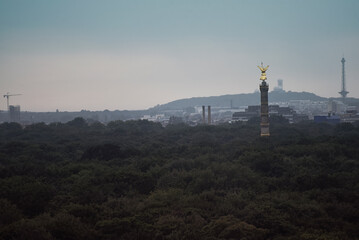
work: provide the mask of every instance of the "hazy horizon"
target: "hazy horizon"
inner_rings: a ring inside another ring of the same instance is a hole
[[[254,92],[260,84],[260,72],[257,67],[261,62],[270,65],[267,75],[271,90],[276,86],[278,79],[283,79],[284,90],[312,92],[323,97],[338,97],[341,89],[341,57],[346,58],[346,81],[348,97],[359,97],[359,84],[355,77],[359,75],[359,29],[358,0],[325,0],[309,1],[280,0],[270,1],[229,0],[221,1],[167,1],[163,0],[143,1],[119,1],[71,0],[55,1],[35,0],[31,1],[19,0],[10,1],[0,0],[0,93],[20,93],[24,95],[10,98],[10,104],[19,104],[23,111],[59,111],[145,109],[182,98],[213,96]],[[6,99],[2,97],[0,110],[6,110]]]

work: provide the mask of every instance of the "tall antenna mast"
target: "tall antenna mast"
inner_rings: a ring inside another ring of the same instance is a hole
[[[341,92],[338,93],[341,94],[342,98],[345,98],[349,92],[347,90],[346,92],[345,79],[345,61],[344,56],[341,61],[342,65],[342,88]]]

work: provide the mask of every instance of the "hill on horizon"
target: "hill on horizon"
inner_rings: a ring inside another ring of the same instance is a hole
[[[235,107],[253,105],[260,105],[260,92],[255,92],[253,93],[246,93],[216,96],[202,97],[196,97],[176,100],[168,103],[159,105],[154,107],[153,109],[160,110],[179,110],[184,109],[189,107],[200,106],[204,105],[207,106],[209,105],[213,107],[230,107],[232,102],[232,106]],[[280,102],[286,102],[292,100],[300,100],[323,101],[328,100],[328,98],[321,97],[313,93],[305,92],[279,91],[273,91],[269,93],[269,103]]]

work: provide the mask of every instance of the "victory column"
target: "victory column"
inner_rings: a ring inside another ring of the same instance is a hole
[[[269,66],[265,67],[264,69],[263,64],[262,62],[260,67],[259,65],[258,67],[261,71],[261,75],[260,80],[262,80],[262,83],[260,84],[261,100],[261,124],[260,122],[261,130],[261,136],[270,136],[269,129],[269,123],[268,104],[268,92],[269,86],[266,82],[265,80],[267,79],[266,74],[266,72]]]

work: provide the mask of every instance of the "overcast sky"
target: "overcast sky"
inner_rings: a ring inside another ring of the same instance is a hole
[[[284,90],[313,92],[324,97],[338,97],[341,86],[341,58],[345,56],[348,97],[359,97],[359,0],[275,0],[269,1],[253,0],[130,0],[126,1],[116,0],[0,0],[0,93],[19,93],[23,95],[10,98],[10,104],[20,104],[23,111],[59,111],[144,109],[181,98],[254,92],[260,85],[260,72],[257,66],[261,62],[270,65],[267,75],[270,89],[277,85],[277,79],[283,79]],[[1,97],[0,110],[6,110],[6,99]]]

